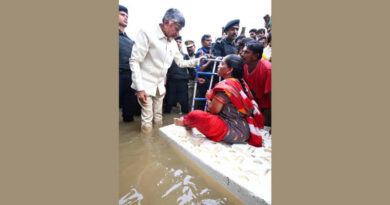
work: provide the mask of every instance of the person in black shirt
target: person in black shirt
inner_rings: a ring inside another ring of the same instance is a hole
[[[131,79],[131,72],[129,64],[129,59],[131,55],[134,42],[127,36],[124,30],[127,26],[128,15],[128,11],[126,7],[119,5],[119,104],[122,109],[122,117],[124,122],[130,122],[134,120],[134,114],[140,113],[140,107],[136,100],[135,91],[131,87],[132,80]]]
[[[187,69],[180,68],[173,59],[171,66],[167,72],[166,90],[166,95],[164,99],[165,100],[164,113],[170,113],[173,106],[175,106],[179,101],[181,110],[182,113],[189,113],[188,96],[188,80],[189,78]],[[185,55],[182,51],[182,45],[181,47],[182,40],[182,36],[178,36],[174,38],[177,43],[180,53],[182,54],[184,60]]]
[[[237,47],[234,41],[238,35],[239,25],[240,21],[241,20],[237,19],[229,22],[227,24],[224,28],[224,33],[225,31],[227,35],[228,36],[220,41],[217,41],[214,45],[212,49],[212,54],[217,57],[219,56],[221,57],[225,57],[226,55],[233,54],[237,54]]]
[[[227,23],[225,27],[223,27],[223,37],[226,33],[226,37],[218,38],[212,46],[211,52],[213,56],[218,57],[224,57],[230,54],[237,54],[238,50],[235,41],[238,35],[239,26],[240,20],[236,19],[231,21]],[[206,80],[206,83],[200,84],[198,87],[198,91],[197,95],[200,97],[204,97],[209,87],[211,76],[200,76]],[[196,103],[195,109],[203,109],[205,105],[205,101],[200,101]],[[214,62],[209,64],[205,70],[205,72],[212,72]],[[211,87],[212,89],[218,81],[218,76],[214,76],[213,83]],[[217,63],[215,73],[217,70],[219,63]]]

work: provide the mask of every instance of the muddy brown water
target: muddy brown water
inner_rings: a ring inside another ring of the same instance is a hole
[[[159,135],[158,127],[153,128],[153,132],[147,135],[140,133],[140,117],[136,116],[134,122],[128,123],[124,123],[120,119],[119,124],[119,205],[142,204],[148,205],[151,204],[166,205],[177,204],[203,204],[207,205],[228,204],[243,204],[239,199],[232,194],[174,147],[164,137]],[[173,124],[173,117],[180,117],[179,108],[174,107],[171,114],[164,114],[163,119],[163,126]]]

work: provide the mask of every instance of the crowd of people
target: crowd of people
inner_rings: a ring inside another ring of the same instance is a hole
[[[271,36],[272,28],[271,17],[267,15],[263,17],[265,22],[264,28],[249,30],[249,38],[242,32],[239,36],[240,20],[236,19],[228,22],[223,28],[222,36],[213,41],[211,35],[206,33],[200,37],[202,47],[196,50],[194,40],[186,40],[184,43],[187,54],[182,49],[183,38],[180,34],[180,30],[185,26],[185,19],[183,15],[178,9],[172,8],[167,10],[161,23],[152,28],[141,29],[134,40],[130,39],[126,34],[124,30],[127,26],[128,11],[126,7],[119,5],[119,102],[124,122],[134,122],[134,115],[141,115],[141,133],[151,133],[153,125],[162,125],[163,113],[170,113],[173,107],[180,103],[180,110],[184,117],[175,119],[176,125],[196,128],[211,140],[232,143],[248,143],[255,146],[262,146],[259,130],[266,126],[271,127],[271,73],[272,53]],[[199,72],[212,72],[215,61],[209,60],[216,57],[221,57],[222,61],[217,63],[216,75],[210,89],[211,75],[196,75],[196,66],[199,61]],[[194,95],[199,98],[206,98],[206,101],[196,101],[195,106],[191,107]],[[195,95],[193,90],[197,84]],[[217,76],[223,79],[219,82]],[[207,111],[203,111],[206,106]]]

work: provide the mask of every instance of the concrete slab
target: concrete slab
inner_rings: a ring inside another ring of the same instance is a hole
[[[235,195],[246,204],[261,204],[267,205],[271,204],[271,139],[273,137],[269,134],[267,129],[262,130],[262,134],[264,139],[264,147],[258,148],[245,144],[239,144],[231,145],[220,142],[209,141],[206,137],[194,128],[192,135],[183,127],[172,124],[159,129],[160,134],[165,137],[177,148],[185,155]]]

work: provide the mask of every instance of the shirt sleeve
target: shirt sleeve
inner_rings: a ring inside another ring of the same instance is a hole
[[[199,51],[195,54],[195,58],[198,58],[204,55],[204,52],[201,50],[197,50]],[[204,60],[203,62],[199,64],[199,68],[200,67],[207,63],[207,60]]]
[[[183,55],[182,55],[177,47],[178,46],[175,46],[174,53],[174,60],[178,66],[178,67],[183,68],[191,67],[195,67],[197,62],[197,59],[184,60]]]
[[[140,91],[145,89],[143,83],[140,65],[143,61],[149,50],[149,43],[148,38],[146,34],[143,30],[140,30],[136,37],[133,49],[132,54],[129,60],[130,68],[132,72],[132,80],[134,87],[135,91]]]
[[[130,40],[130,55],[132,52],[132,50],[134,46],[134,41],[133,40],[129,38]]]
[[[200,50],[198,50],[195,55],[196,58],[200,58],[198,57],[202,56],[202,51]]]

